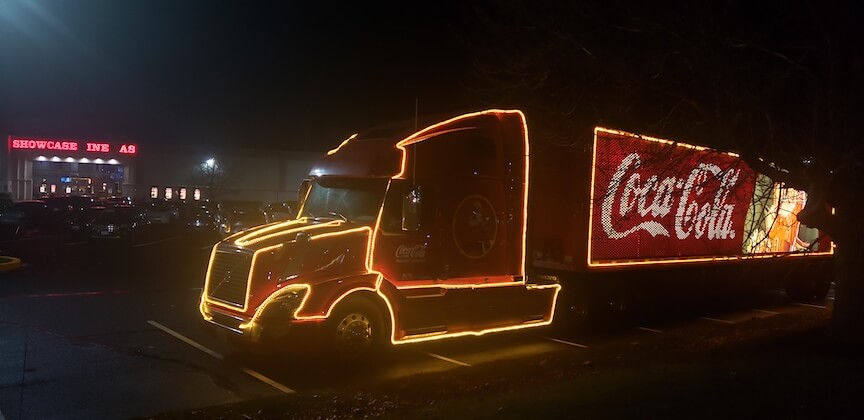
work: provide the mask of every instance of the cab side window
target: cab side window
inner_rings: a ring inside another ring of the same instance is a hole
[[[404,180],[393,180],[386,196],[382,215],[381,226],[382,230],[389,233],[402,233],[402,207],[403,199],[408,190],[407,185],[408,183]]]

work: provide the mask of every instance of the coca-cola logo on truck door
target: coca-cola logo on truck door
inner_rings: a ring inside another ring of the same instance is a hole
[[[736,156],[691,146],[598,129],[595,140],[591,232],[589,257],[592,262],[667,259],[685,257],[741,255],[746,213],[753,195],[756,174]]]

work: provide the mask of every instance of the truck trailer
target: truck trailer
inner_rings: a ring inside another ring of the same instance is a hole
[[[806,202],[806,195],[754,172],[737,154],[600,127],[578,136],[567,146],[530,138],[526,116],[519,110],[487,110],[453,117],[408,134],[395,129],[378,129],[357,133],[319,159],[302,186],[297,219],[263,225],[225,238],[212,248],[199,308],[204,319],[256,343],[313,330],[329,350],[352,355],[369,354],[385,346],[546,326],[559,318],[577,325],[600,309],[623,309],[642,296],[685,284],[711,290],[715,278],[745,279],[752,284],[785,281],[787,292],[795,299],[821,299],[828,291],[833,244],[823,234],[798,222],[796,216]]]

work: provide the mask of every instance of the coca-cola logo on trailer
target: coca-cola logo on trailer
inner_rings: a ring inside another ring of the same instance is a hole
[[[669,176],[661,179],[656,175],[651,175],[641,184],[638,170],[641,164],[639,153],[632,153],[625,158],[615,172],[605,194],[602,205],[601,219],[605,232],[610,238],[617,239],[623,238],[638,230],[644,230],[653,236],[670,236],[669,230],[655,219],[669,215],[674,210],[674,229],[677,239],[687,239],[692,234],[695,238],[718,239],[735,238],[736,233],[731,218],[736,205],[727,201],[730,190],[735,187],[740,170],[732,170],[722,171],[718,165],[701,163],[685,177]],[[634,212],[645,220],[623,232],[618,232],[612,220],[614,216],[621,220]],[[721,184],[707,202],[700,203],[700,198],[704,198],[705,183],[711,182],[711,178]]]
[[[601,131],[597,133],[596,147],[591,248],[591,260],[655,259],[707,255],[732,255],[741,254],[745,217],[754,189],[755,174],[737,158],[727,154],[697,149],[620,134]]]

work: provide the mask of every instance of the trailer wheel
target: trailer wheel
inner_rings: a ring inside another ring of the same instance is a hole
[[[332,313],[326,329],[329,336],[331,349],[337,358],[343,360],[355,360],[377,356],[387,347],[388,339],[387,325],[379,309],[366,299],[353,299],[339,305]]]
[[[812,275],[806,275],[790,279],[786,284],[786,293],[789,298],[796,301],[806,302],[821,301],[826,297],[830,287],[830,281],[826,278],[822,276]]]

